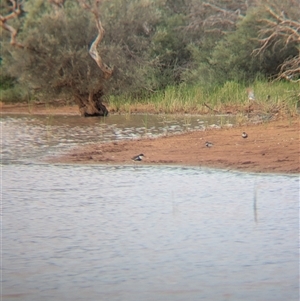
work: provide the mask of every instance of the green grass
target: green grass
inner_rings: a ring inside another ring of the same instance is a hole
[[[300,83],[279,82],[269,83],[261,82],[257,82],[253,85],[253,89],[256,95],[257,101],[261,106],[264,111],[268,113],[276,113],[276,111],[289,114],[295,114],[297,111],[297,104],[300,99]]]
[[[228,111],[235,113],[244,113],[249,109],[250,103],[252,111],[263,113],[281,113],[295,115],[297,111],[297,104],[299,100],[300,83],[297,84],[288,82],[270,82],[258,80],[250,87],[243,84],[230,81],[221,86],[208,87],[198,86],[190,86],[183,84],[177,87],[169,86],[165,90],[156,92],[147,98],[141,99],[120,96],[116,97],[110,97],[109,105],[114,111],[125,112],[134,111],[133,107],[141,105],[152,107],[156,113],[197,113],[201,114],[210,113],[225,113]],[[252,104],[248,100],[247,88],[253,89],[256,100]]]
[[[293,116],[297,115],[297,107],[300,101],[300,83],[293,83],[281,81],[271,82],[257,80],[249,87],[244,84],[230,81],[221,86],[212,86],[208,87],[199,85],[189,86],[185,84],[177,86],[170,86],[163,90],[155,92],[142,98],[135,98],[127,95],[113,96],[109,96],[108,105],[109,111],[130,114],[134,112],[164,113],[169,114],[181,113],[200,114],[204,114],[225,113],[230,112],[234,114],[244,114],[250,111],[254,113],[277,114],[284,114],[288,116]],[[15,102],[31,102],[28,92],[16,86],[15,87],[0,90],[1,101],[10,103]],[[248,99],[247,88],[250,88],[254,91],[256,100],[251,104]]]

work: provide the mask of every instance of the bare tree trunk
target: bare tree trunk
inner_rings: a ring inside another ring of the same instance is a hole
[[[85,0],[78,0],[82,7],[90,12],[94,15],[97,28],[98,32],[97,36],[91,45],[89,51],[89,53],[103,73],[103,79],[107,80],[112,77],[113,72],[113,68],[111,68],[103,62],[102,58],[97,49],[98,45],[100,44],[103,38],[105,32],[102,25],[99,15],[99,11],[98,7],[101,1],[99,0],[94,0],[93,6],[89,5]],[[86,117],[97,116],[107,116],[108,112],[107,108],[102,104],[102,98],[104,94],[102,89],[96,92],[90,92],[88,96],[88,100],[84,102],[81,96],[79,97],[81,100],[80,110],[81,114]]]
[[[82,116],[86,117],[107,116],[108,112],[107,108],[103,105],[102,101],[102,97],[104,94],[102,90],[100,90],[96,93],[81,93],[78,91],[74,92],[75,100],[79,108],[79,110]]]

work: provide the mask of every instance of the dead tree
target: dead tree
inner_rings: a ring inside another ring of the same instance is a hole
[[[264,52],[269,48],[281,43],[286,47],[294,44],[297,50],[298,48],[298,55],[288,58],[281,64],[277,79],[283,79],[283,78],[292,82],[300,82],[300,24],[299,19],[294,20],[288,17],[285,12],[280,9],[276,4],[271,1],[267,0],[264,6],[265,11],[267,12],[269,17],[259,20],[263,27],[260,31],[260,40],[261,46],[253,51],[253,55],[258,55]],[[290,0],[290,6],[295,8],[296,12],[298,9],[298,15],[300,18],[300,6],[296,1]]]

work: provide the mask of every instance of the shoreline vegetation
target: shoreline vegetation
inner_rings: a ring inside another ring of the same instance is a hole
[[[200,114],[243,114],[253,112],[257,114],[273,114],[280,113],[295,116],[300,105],[300,81],[298,84],[287,82],[275,82],[255,81],[251,87],[231,81],[219,86],[209,87],[181,85],[176,87],[172,86],[166,88],[165,90],[154,93],[149,97],[142,100],[120,97],[111,97],[107,103],[108,107],[112,113],[119,112],[125,113],[138,112],[142,111],[144,106],[145,112],[172,114],[177,113]],[[249,93],[253,93],[255,99],[249,99]]]
[[[221,86],[208,87],[196,86],[189,86],[184,84],[177,86],[170,86],[161,91],[155,92],[144,98],[137,98],[122,96],[110,96],[104,103],[110,113],[130,114],[135,113],[170,114],[229,114],[242,115],[246,114],[273,115],[279,114],[288,117],[292,117],[297,116],[300,105],[300,82],[295,84],[287,81],[269,82],[256,80],[251,87],[234,82],[227,82]],[[78,105],[76,110],[75,105],[71,102],[60,99],[51,102],[38,99],[31,99],[30,95],[16,87],[0,90],[2,103],[7,109],[14,106],[27,108],[29,112],[39,112],[41,107],[54,111],[61,106],[68,107],[74,106],[74,114],[79,113]],[[249,99],[249,93],[252,93],[255,99]],[[20,103],[16,103],[16,98]]]

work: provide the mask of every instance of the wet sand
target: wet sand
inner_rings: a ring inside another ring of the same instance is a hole
[[[50,160],[56,163],[103,164],[126,165],[130,164],[145,165],[177,165],[210,167],[231,170],[237,170],[253,172],[287,173],[291,174],[300,173],[299,154],[299,119],[287,121],[287,120],[271,122],[265,124],[241,126],[227,129],[212,129],[204,131],[197,131],[176,135],[152,139],[141,139],[137,140],[113,142],[102,144],[95,144],[87,146],[75,148],[67,154]],[[133,162],[130,158],[141,153],[146,157],[140,162]],[[242,138],[243,130],[249,135],[246,139]],[[206,147],[206,141],[212,142],[213,147]]]

